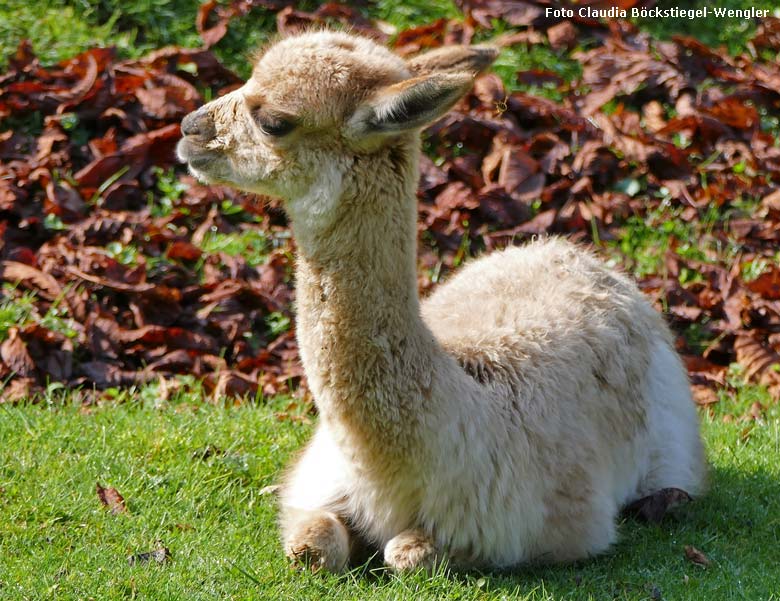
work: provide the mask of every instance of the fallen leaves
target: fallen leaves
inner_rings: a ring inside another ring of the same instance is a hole
[[[46,300],[52,301],[58,298],[62,293],[62,288],[55,278],[48,274],[30,265],[13,261],[3,261],[0,265],[0,280],[15,282],[22,286],[35,291],[37,295]]]
[[[98,482],[96,485],[96,493],[102,505],[114,515],[129,513],[123,497],[114,487],[104,487]],[[133,554],[127,557],[128,564],[132,566],[146,564],[152,562],[159,564],[165,563],[171,559],[171,554],[169,549],[164,545],[162,541],[156,540],[154,549],[150,551]],[[180,529],[192,529],[192,526],[184,526],[177,524]]]
[[[672,231],[656,265],[640,271],[641,286],[668,311],[701,406],[715,405],[729,364],[741,364],[749,381],[767,385],[780,398],[776,367],[780,346],[780,271],[775,256],[780,237],[780,150],[767,124],[780,107],[780,66],[757,55],[730,56],[684,36],[658,43],[623,20],[606,24],[590,19],[545,19],[543,0],[460,2],[465,19],[441,20],[401,32],[368,20],[356,7],[328,2],[310,13],[274,0],[234,0],[202,3],[196,23],[204,49],[164,48],[137,60],[119,60],[113,49],[92,49],[54,66],[41,66],[28,42],[21,44],[0,81],[0,119],[14,117],[0,126],[0,275],[10,304],[26,293],[35,294],[27,321],[8,325],[0,345],[2,401],[26,398],[53,381],[90,390],[157,382],[161,399],[173,394],[175,374],[191,374],[202,380],[211,400],[305,391],[293,329],[268,325],[291,319],[293,245],[280,205],[224,188],[200,186],[174,163],[181,116],[203,103],[203,90],[212,98],[241,84],[207,48],[221,40],[233,22],[255,8],[276,11],[278,30],[285,33],[334,21],[393,45],[404,55],[489,34],[496,18],[511,26],[495,43],[516,50],[546,41],[562,55],[575,45],[588,49],[570,55],[583,67],[580,79],[571,81],[546,69],[523,69],[508,86],[495,74],[485,74],[453,112],[427,130],[419,190],[421,290],[426,291],[468,255],[549,233],[610,247],[634,243],[630,220],[664,232],[670,215],[682,223],[707,221],[706,240],[690,240]],[[262,232],[265,258],[249,261],[248,251],[229,253],[208,242],[218,236],[235,238]],[[763,20],[752,43],[755,49],[776,49],[780,19]],[[531,86],[554,90],[558,102],[521,91]],[[692,331],[707,342],[696,346],[689,336]]]
[[[1,208],[0,279],[12,286],[11,299],[24,289],[35,293],[35,308],[28,320],[67,333],[67,337],[34,335],[27,323],[9,332],[2,344],[2,375],[25,380],[25,386],[5,385],[4,400],[39,391],[47,379],[100,388],[140,384],[182,372],[202,376],[217,372],[217,394],[242,394],[256,389],[261,370],[281,356],[264,351],[265,362],[252,362],[250,371],[236,376],[221,355],[232,364],[256,356],[247,338],[268,313],[289,310],[289,245],[280,244],[267,264],[250,268],[241,257],[205,253],[186,237],[201,226],[228,236],[237,227],[214,207],[232,203],[251,217],[258,212],[256,201],[230,192],[170,181],[171,192],[162,192],[163,168],[175,165],[174,148],[180,136],[179,119],[204,101],[197,90],[211,87],[211,94],[240,82],[206,50],[163,49],[136,61],[117,61],[111,49],[94,49],[51,68],[41,68],[28,45],[22,45],[0,89],[0,113],[22,118],[34,111],[44,112],[44,128],[36,141],[34,134],[10,130],[0,135],[0,204]],[[177,204],[154,214],[148,198],[172,193]],[[240,276],[241,284],[216,300],[212,295],[223,282]],[[270,342],[274,337],[259,335],[259,343]],[[298,379],[280,384],[275,393]]]
[[[774,396],[780,397],[780,354],[770,350],[762,342],[747,334],[741,334],[736,337],[734,344],[737,362],[744,367],[746,379],[767,386]]]

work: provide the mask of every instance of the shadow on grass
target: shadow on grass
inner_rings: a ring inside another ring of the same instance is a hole
[[[749,473],[731,467],[711,469],[709,490],[704,496],[678,509],[659,524],[646,524],[628,518],[619,526],[619,542],[608,554],[572,564],[528,566],[514,570],[477,574],[453,574],[453,578],[469,583],[476,576],[486,581],[485,588],[499,594],[516,595],[542,592],[545,598],[579,598],[591,594],[599,598],[642,598],[659,599],[668,592],[680,593],[688,589],[693,599],[709,590],[728,590],[754,598],[766,598],[780,590],[780,577],[777,570],[778,552],[777,542],[780,538],[780,480],[761,469]],[[702,551],[712,563],[705,568],[693,564],[686,558],[684,550],[688,544]]]

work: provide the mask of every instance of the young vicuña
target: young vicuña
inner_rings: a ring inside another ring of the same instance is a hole
[[[445,114],[469,89],[475,76],[491,64],[497,52],[489,47],[446,47],[405,61],[371,40],[341,32],[314,31],[280,40],[259,56],[250,80],[239,89],[209,103],[184,119],[178,153],[199,179],[282,198],[297,242],[297,330],[301,359],[320,415],[314,438],[288,473],[280,494],[282,539],[286,555],[309,565],[339,572],[362,549],[380,549],[388,566],[403,571],[444,559],[457,566],[505,567],[528,561],[569,561],[605,551],[616,539],[615,517],[624,505],[667,487],[700,493],[705,470],[697,417],[685,374],[666,324],[633,283],[576,246],[559,239],[542,240],[475,259],[421,304],[418,298],[416,271],[416,193],[420,129]]]

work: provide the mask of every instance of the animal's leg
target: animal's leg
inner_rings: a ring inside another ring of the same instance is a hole
[[[322,568],[335,572],[343,570],[349,560],[354,536],[350,532],[344,519],[349,487],[348,474],[349,468],[325,427],[319,427],[309,445],[288,473],[280,492],[280,523],[283,547],[286,555],[297,562],[310,566],[314,570]]]
[[[397,571],[408,571],[420,568],[431,570],[437,559],[437,553],[433,541],[426,534],[419,530],[406,530],[392,538],[386,545],[384,549],[384,561],[388,566]]]
[[[316,571],[322,568],[335,573],[341,572],[347,564],[350,552],[350,536],[344,524],[335,514],[322,510],[309,511],[286,507],[282,519],[284,553],[295,562]]]
[[[665,488],[632,502],[622,510],[625,515],[631,516],[650,523],[659,523],[669,511],[691,500],[691,496],[687,492],[677,488]]]
[[[705,489],[706,465],[699,433],[699,424],[695,406],[691,398],[688,380],[679,359],[672,349],[664,344],[658,343],[654,349],[648,375],[647,392],[649,405],[647,424],[649,435],[649,466],[636,494],[629,501],[655,493],[660,490],[671,488],[680,489],[694,497]]]

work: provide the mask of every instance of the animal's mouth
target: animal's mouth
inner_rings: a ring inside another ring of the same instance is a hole
[[[205,169],[208,165],[216,162],[221,156],[221,154],[211,149],[206,148],[203,144],[202,137],[197,135],[185,135],[179,142],[177,146],[177,155],[180,161],[187,163],[192,167],[198,169]]]

